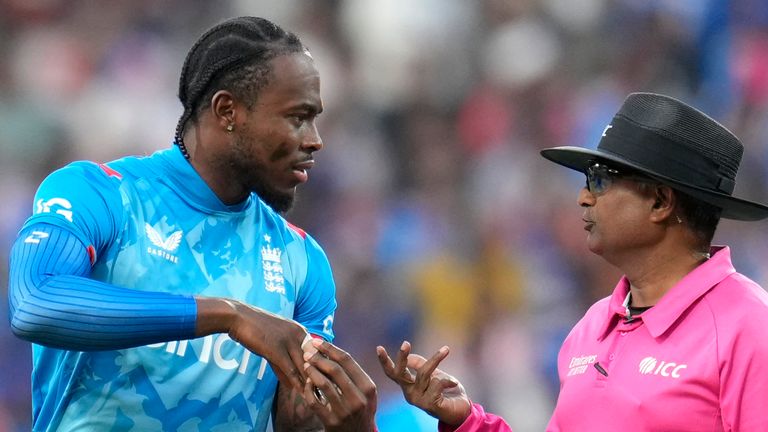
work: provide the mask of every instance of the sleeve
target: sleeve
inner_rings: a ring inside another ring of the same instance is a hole
[[[11,251],[8,295],[9,299],[11,328],[15,335],[25,340],[50,347],[82,351],[119,349],[172,340],[188,339],[194,337],[196,320],[196,301],[191,297],[155,292],[140,291],[117,287],[88,278],[91,268],[88,254],[80,239],[67,229],[48,224],[36,223],[22,230]]]
[[[485,412],[483,407],[479,404],[473,402],[470,414],[464,422],[457,429],[441,422],[438,423],[438,432],[512,432],[511,428],[501,417]]]
[[[76,162],[50,174],[39,187],[34,200],[33,214],[24,224],[11,252],[8,290],[12,330],[20,338],[46,346],[83,351],[124,348],[162,341],[185,339],[194,336],[196,320],[196,303],[192,297],[138,291],[115,286],[89,279],[92,265],[100,254],[117,238],[122,222],[122,200],[119,188],[122,175],[110,167],[90,162]]]
[[[93,259],[104,250],[116,237],[121,225],[122,201],[118,187],[121,177],[118,173],[105,165],[82,161],[73,163],[52,173],[42,182],[35,195],[32,216],[27,220],[22,229],[38,223],[44,223],[62,228],[72,233],[87,247],[92,247]]]
[[[768,412],[765,408],[768,404],[768,345],[764,342],[765,330],[768,326],[768,318],[766,318],[766,306],[762,305],[752,313],[742,310],[743,316],[734,320],[743,323],[733,342],[721,347],[721,378],[720,410],[725,431],[755,432],[768,430]],[[724,338],[720,338],[722,344]]]
[[[306,280],[299,292],[294,319],[306,327],[310,333],[330,341],[334,340],[333,326],[334,316],[337,305],[336,298],[336,290],[331,268],[328,258],[317,242],[310,236],[306,234],[305,243],[308,263]]]

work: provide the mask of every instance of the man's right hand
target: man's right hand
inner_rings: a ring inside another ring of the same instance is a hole
[[[301,346],[308,333],[305,328],[296,322],[258,308],[252,307],[237,301],[219,298],[196,297],[198,309],[196,335],[201,336],[216,333],[226,333],[233,339],[252,352],[266,359],[270,364],[281,382],[294,388],[299,392],[303,392],[305,379],[303,368],[303,351]]]
[[[471,412],[471,403],[461,383],[452,376],[437,368],[439,364],[449,353],[448,347],[443,347],[428,360],[417,354],[411,354],[411,344],[406,341],[401,345],[396,361],[392,360],[382,346],[377,347],[378,358],[385,373],[388,377],[400,386],[407,401],[411,404],[425,411],[447,425],[457,427],[463,423]]]

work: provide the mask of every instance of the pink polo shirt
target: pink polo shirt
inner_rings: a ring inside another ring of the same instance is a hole
[[[653,431],[697,432],[712,431],[768,431],[768,293],[754,282],[734,270],[728,247],[712,249],[713,257],[695,269],[667,292],[656,305],[631,322],[625,322],[625,309],[622,304],[629,289],[628,279],[622,278],[611,296],[595,303],[572,330],[562,347],[557,360],[561,385],[559,397],[547,430],[552,432]],[[476,403],[469,418],[456,431],[511,431],[510,427],[499,417],[486,413]],[[454,430],[440,423],[440,431]],[[598,372],[598,362],[607,375]]]

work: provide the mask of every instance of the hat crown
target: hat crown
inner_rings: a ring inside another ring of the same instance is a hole
[[[768,218],[768,205],[733,196],[736,175],[745,149],[738,138],[719,123],[700,111],[676,99],[663,95],[651,93],[632,93],[626,99],[612,121],[605,129],[596,150],[567,146],[542,149],[541,155],[558,164],[584,172],[597,160],[640,172],[697,200],[722,209],[721,217],[742,220],[758,220]]]
[[[744,146],[736,136],[718,122],[702,112],[672,97],[651,93],[632,93],[627,98],[615,117],[620,117],[665,137],[714,162],[719,168],[719,174],[734,181],[744,152]]]

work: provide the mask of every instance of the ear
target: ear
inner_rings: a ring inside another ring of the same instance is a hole
[[[226,130],[227,126],[235,124],[236,118],[236,102],[233,95],[229,91],[223,90],[218,90],[213,96],[211,100],[211,109],[217,124],[219,124],[223,130]]]
[[[676,196],[674,191],[671,187],[663,185],[659,185],[653,188],[653,196],[654,200],[652,205],[650,218],[654,222],[661,222],[669,219],[673,217],[676,204]]]

